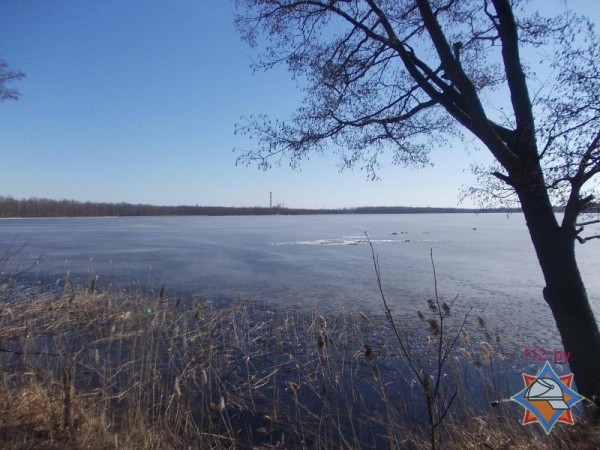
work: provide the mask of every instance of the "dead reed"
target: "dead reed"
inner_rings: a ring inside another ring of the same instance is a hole
[[[163,286],[158,293],[143,294],[110,287],[103,290],[96,278],[92,289],[77,288],[67,285],[62,292],[19,296],[13,291],[0,299],[0,441],[4,448],[156,448],[429,448],[427,404],[419,394],[419,383],[386,320],[361,313],[330,316],[273,311],[249,302],[217,307],[205,298],[196,297],[183,301],[168,294]],[[423,368],[448,382],[438,383],[440,394],[457,396],[435,430],[441,448],[568,448],[574,442],[598,443],[594,428],[584,426],[564,428],[549,438],[517,422],[514,408],[489,406],[504,394],[492,375],[501,372],[501,346],[493,338],[473,345],[487,332],[474,324],[472,331],[449,313],[450,308],[438,300],[426,313],[415,312],[416,324],[410,329],[399,326],[410,353]],[[442,326],[457,330],[456,352],[447,355],[443,374],[433,371],[438,353],[435,343],[440,331],[429,324],[441,310],[446,322]],[[452,390],[442,392],[443,386],[451,386]]]

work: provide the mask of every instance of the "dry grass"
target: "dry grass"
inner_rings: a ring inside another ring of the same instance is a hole
[[[0,438],[3,448],[94,448],[105,449],[164,448],[428,448],[424,424],[425,405],[385,321],[359,314],[330,316],[270,312],[250,303],[217,307],[202,297],[184,301],[165,296],[163,291],[144,295],[112,289],[101,293],[67,288],[58,295],[35,293],[26,298],[4,298],[0,308]],[[498,358],[496,341],[479,346],[468,345],[470,334],[461,335],[462,349],[448,368],[448,382],[459,389],[458,399],[440,432],[441,448],[599,448],[600,436],[592,426],[562,427],[548,437],[534,429],[521,427],[512,408],[473,408],[465,373],[478,377],[482,401],[495,394],[489,369]],[[432,357],[426,335],[405,334],[420,364],[427,367]],[[421,313],[425,330],[428,317]]]

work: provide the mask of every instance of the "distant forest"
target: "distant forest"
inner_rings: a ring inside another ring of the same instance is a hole
[[[489,210],[427,207],[364,207],[337,209],[306,209],[288,208],[277,206],[272,208],[266,207],[227,207],[205,206],[159,206],[143,204],[82,202],[70,200],[56,200],[35,198],[21,199],[0,196],[0,218],[80,217],[155,216],[178,216],[197,215],[216,216],[239,215],[296,215],[319,214],[394,214],[427,213],[463,213],[486,212],[518,212],[518,209],[499,209]]]

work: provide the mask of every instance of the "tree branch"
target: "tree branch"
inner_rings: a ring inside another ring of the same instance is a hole
[[[600,219],[596,219],[598,220],[594,220],[578,223],[575,225],[579,227],[585,227],[583,226],[598,224],[600,223]]]
[[[600,148],[600,130],[598,132],[590,144],[587,148],[580,162],[576,176],[577,178],[581,178],[582,185],[586,182],[590,180],[593,176],[600,172],[600,157],[596,162],[586,173],[586,169],[592,158],[594,152]]]
[[[571,186],[571,191],[565,209],[565,213],[562,224],[570,228],[574,228],[577,218],[583,207],[593,199],[593,197],[587,197],[581,200],[580,192],[584,184],[600,171],[600,162],[598,162],[590,169],[586,172],[587,167],[594,152],[600,146],[600,130],[585,151],[579,163],[576,174],[570,178]]]
[[[373,124],[386,125],[397,123],[399,123],[412,117],[423,110],[433,106],[437,103],[435,100],[430,100],[426,102],[420,103],[405,113],[383,119],[376,118],[379,113],[385,110],[386,108],[364,117],[354,120],[344,120],[337,117],[332,112],[332,118],[339,124],[344,126],[361,127]]]
[[[535,143],[535,130],[533,114],[529,92],[527,86],[526,78],[522,68],[519,50],[519,42],[516,22],[512,10],[512,6],[509,0],[492,0],[497,14],[499,32],[502,45],[502,55],[508,84],[509,88],[518,131],[522,136],[523,141],[529,143]],[[530,146],[525,146],[525,148],[530,148]]]
[[[580,244],[583,244],[591,240],[596,239],[600,239],[600,234],[596,235],[590,236],[589,237],[583,238],[577,235],[575,237]]]
[[[25,74],[22,72],[14,70],[9,68],[8,64],[2,59],[0,59],[0,101],[9,100],[18,100],[20,96],[20,92],[16,89],[7,88],[7,84],[16,81],[20,80],[25,77]]]
[[[516,156],[504,140],[499,137],[486,114],[473,84],[454,57],[443,31],[434,14],[428,0],[416,0],[422,19],[438,55],[451,80],[458,89],[472,123],[468,127],[490,150],[503,167],[508,168],[512,167],[516,161]]]
[[[514,183],[510,177],[501,173],[497,171],[495,171],[491,173],[491,174],[505,183],[514,188]]]

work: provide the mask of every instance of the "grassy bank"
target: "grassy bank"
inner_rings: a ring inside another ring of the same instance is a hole
[[[38,293],[21,288],[3,292],[0,310],[0,438],[3,448],[362,448],[430,448],[426,400],[387,322],[356,313],[332,316],[270,311],[250,302],[218,307],[203,297],[184,302],[170,297],[162,290],[143,295],[113,288],[103,291],[67,286],[58,293]],[[548,438],[534,426],[522,427],[512,405],[490,406],[500,394],[496,375],[502,359],[498,338],[490,335],[484,345],[470,337],[486,330],[460,331],[455,351],[442,368],[442,400],[457,394],[436,432],[439,448],[589,448],[600,445],[600,435],[579,417],[575,427],[559,426]],[[436,327],[422,335],[400,327],[416,367],[434,377],[439,367],[435,352]],[[456,330],[461,318],[447,319],[447,328]],[[420,313],[423,328],[432,322],[426,313]],[[435,304],[424,305],[433,314]]]

